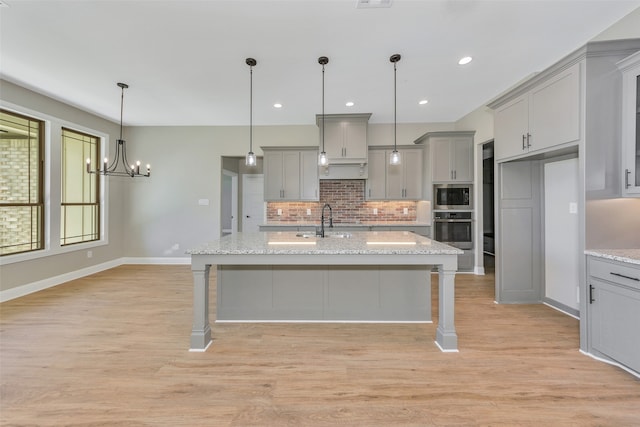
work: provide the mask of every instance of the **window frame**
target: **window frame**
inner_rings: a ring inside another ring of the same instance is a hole
[[[94,135],[100,137],[101,150],[100,157],[109,157],[110,135],[106,130],[102,131],[57,117],[49,114],[0,99],[0,107],[13,113],[25,115],[44,121],[45,131],[43,176],[44,182],[44,208],[45,216],[44,225],[45,229],[44,242],[45,246],[43,250],[13,254],[0,257],[0,266],[39,259],[51,256],[87,250],[87,254],[82,256],[87,258],[91,256],[88,249],[109,245],[109,219],[110,201],[108,196],[110,187],[108,179],[100,179],[100,196],[102,202],[100,208],[100,224],[101,234],[99,240],[64,246],[60,246],[60,200],[61,182],[60,167],[61,145],[61,128],[65,127]],[[96,123],[95,119],[84,120],[92,124]],[[105,123],[104,130],[109,127]]]
[[[45,165],[46,159],[45,155],[46,135],[45,129],[46,125],[45,120],[29,115],[17,112],[0,106],[3,113],[11,115],[17,118],[37,123],[39,137],[37,150],[38,152],[38,188],[36,196],[37,202],[33,203],[1,203],[0,206],[15,207],[32,207],[40,208],[38,223],[38,233],[40,237],[36,248],[0,255],[0,259],[22,254],[30,254],[45,250],[46,246],[46,238],[48,229],[45,225],[45,220],[46,214],[45,210],[46,206],[44,192]],[[31,232],[32,234],[34,229],[32,226]],[[28,198],[31,199],[31,193]]]
[[[95,185],[94,192],[96,201],[92,203],[86,202],[64,202],[65,192],[65,165],[64,161],[65,141],[65,132],[73,133],[81,136],[95,139],[96,151],[94,164],[99,164],[101,149],[101,137],[71,128],[67,126],[61,126],[61,173],[60,171],[61,185],[60,192],[61,224],[64,216],[63,212],[66,206],[97,206],[96,219],[96,232],[97,238],[67,243],[63,243],[63,240],[70,238],[63,236],[63,226],[60,227],[60,246],[65,247],[73,245],[79,245],[85,243],[99,241],[102,235],[101,218],[101,208],[102,200],[100,188],[101,188],[101,181],[100,174],[95,174]],[[84,168],[84,163],[80,163],[80,167]]]

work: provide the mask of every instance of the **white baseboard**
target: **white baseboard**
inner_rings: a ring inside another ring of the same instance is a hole
[[[122,259],[118,259],[78,270],[49,278],[16,287],[2,291],[0,291],[0,303],[20,297],[58,285],[69,281],[74,280],[93,274],[119,266],[123,264]]]
[[[5,290],[0,292],[0,303],[4,302],[49,288],[96,273],[123,265],[128,264],[148,264],[181,265],[188,265],[191,261],[191,257],[183,257],[165,258],[161,257],[153,258],[137,258],[130,257],[126,258],[121,258],[110,261],[60,275]]]

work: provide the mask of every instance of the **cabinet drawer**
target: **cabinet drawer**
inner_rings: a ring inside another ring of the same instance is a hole
[[[640,290],[640,268],[637,268],[615,262],[598,259],[591,257],[589,264],[589,275],[595,277],[629,287],[633,289]]]

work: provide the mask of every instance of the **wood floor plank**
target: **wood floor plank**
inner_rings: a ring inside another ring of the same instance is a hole
[[[441,353],[433,342],[437,324],[213,324],[214,344],[204,353],[188,353],[192,314],[192,278],[189,266],[149,266],[126,265],[4,303],[0,307],[0,424],[4,426],[285,426],[498,426],[640,426],[640,380],[621,369],[591,359],[579,352],[578,321],[543,305],[498,305],[493,302],[493,276],[458,275],[456,281],[456,319],[460,353]],[[434,319],[437,319],[437,283],[434,279]],[[215,320],[215,304],[211,304],[211,318]],[[215,286],[211,286],[211,299],[215,299]]]

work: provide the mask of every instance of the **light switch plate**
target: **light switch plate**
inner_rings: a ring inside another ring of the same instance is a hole
[[[577,214],[578,212],[578,206],[576,202],[570,202],[569,205],[569,213],[573,214]]]
[[[198,202],[199,205],[204,206],[208,206],[209,204],[209,199],[199,199]]]

